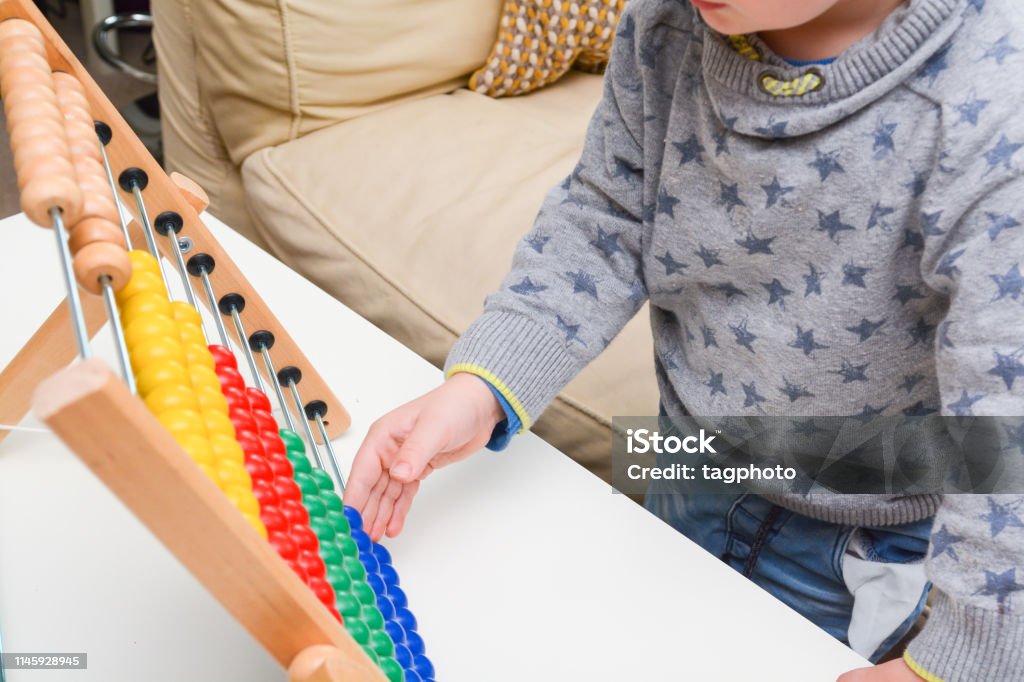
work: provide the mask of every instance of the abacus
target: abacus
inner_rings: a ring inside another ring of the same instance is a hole
[[[67,296],[0,376],[0,422],[18,422],[31,408],[135,514],[287,670],[292,682],[433,681],[434,672],[387,549],[369,540],[357,511],[342,504],[345,481],[330,441],[350,424],[347,412],[198,216],[208,204],[203,190],[181,175],[166,176],[30,0],[0,0],[0,85],[23,210],[32,223],[53,230]],[[91,340],[109,321],[121,376],[91,352]],[[248,387],[232,349],[230,326],[253,379]],[[219,342],[214,344],[198,305],[209,308]],[[281,429],[273,416],[269,386],[286,424]],[[177,272],[185,300],[176,300],[171,280]],[[170,279],[164,269],[164,257],[174,265]]]

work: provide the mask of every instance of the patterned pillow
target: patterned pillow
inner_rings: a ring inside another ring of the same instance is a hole
[[[606,65],[617,22],[627,0],[506,0],[502,12],[498,36],[485,65],[472,74],[468,85],[471,90],[494,97],[524,94],[549,84],[561,77],[573,66],[588,71],[601,73]]]

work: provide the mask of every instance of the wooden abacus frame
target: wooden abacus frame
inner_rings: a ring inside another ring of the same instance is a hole
[[[52,69],[72,74],[83,86],[94,117],[106,123],[114,134],[106,149],[116,179],[118,171],[133,167],[142,169],[150,179],[144,192],[148,212],[153,215],[172,210],[183,218],[184,224],[179,236],[191,238],[193,244],[192,253],[207,253],[215,259],[216,267],[209,276],[217,292],[241,294],[247,303],[240,316],[248,332],[271,330],[275,338],[273,354],[279,368],[294,366],[302,371],[301,387],[307,400],[320,399],[328,406],[323,420],[332,439],[344,432],[351,423],[350,415],[227,253],[203,224],[197,212],[140,141],[99,87],[30,0],[0,0],[0,19],[20,18],[32,21],[41,31],[47,44],[47,55]],[[66,303],[62,302],[0,375],[0,423],[17,423],[28,413],[31,390],[43,379],[67,364],[75,357],[74,341],[67,332],[70,328]],[[82,296],[90,337],[98,332],[105,320],[102,302],[98,297]],[[167,240],[158,240],[158,246],[166,258],[172,257]],[[121,204],[133,205],[132,194],[121,191]],[[259,368],[269,383],[278,381]],[[132,242],[142,243],[137,230]],[[0,430],[0,441],[8,434]],[[216,317],[220,311],[210,310]]]
[[[383,682],[384,675],[309,589],[202,472],[144,405],[100,358],[73,363],[75,350],[66,303],[61,303],[0,375],[0,422],[18,423],[31,408],[175,555],[288,672],[294,682]],[[152,210],[177,212],[184,220],[183,234],[192,239],[196,253],[209,253],[217,262],[211,278],[219,291],[242,294],[247,302],[242,316],[249,331],[270,330],[275,336],[274,354],[280,365],[300,367],[306,396],[326,402],[330,416],[328,435],[335,437],[350,424],[346,411],[227,254],[204,227],[189,200],[149,154],[106,97],[30,0],[0,0],[0,21],[16,17],[32,22],[42,32],[51,69],[70,73],[82,83],[95,118],[108,124],[114,135],[106,149],[113,169],[140,167],[150,178],[145,193]],[[105,317],[100,297],[85,295],[82,301],[90,338],[104,325]]]

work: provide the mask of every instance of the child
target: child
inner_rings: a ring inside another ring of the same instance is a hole
[[[448,356],[446,384],[378,420],[358,453],[347,493],[376,537],[399,532],[420,482],[432,469],[463,459],[486,444],[498,449],[535,417],[649,299],[662,406],[667,415],[812,415],[1024,415],[1024,279],[1019,268],[1024,250],[1024,118],[1024,13],[1013,0],[633,0],[620,21],[602,102],[592,121],[580,162],[570,177],[548,195],[533,230],[517,248],[512,271]],[[842,676],[843,680],[1022,680],[1024,674],[1024,556],[1024,497],[960,495],[690,498],[650,495],[648,508],[833,634],[875,660],[906,633],[923,607],[928,578],[934,586],[931,616],[902,659]]]

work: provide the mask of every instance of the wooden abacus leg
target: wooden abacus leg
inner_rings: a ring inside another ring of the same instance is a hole
[[[33,397],[33,410],[126,505],[285,669],[311,645],[330,645],[345,660],[344,682],[387,682],[360,647],[291,570],[176,443],[171,435],[99,358],[74,364],[43,382]],[[335,657],[333,653],[320,658],[330,675]],[[311,678],[335,682],[339,677]],[[321,675],[315,664],[310,671]]]
[[[288,682],[347,682],[351,680],[358,680],[359,670],[350,662],[346,660],[339,650],[334,647],[326,645],[316,645],[304,649],[293,661],[288,670]]]

